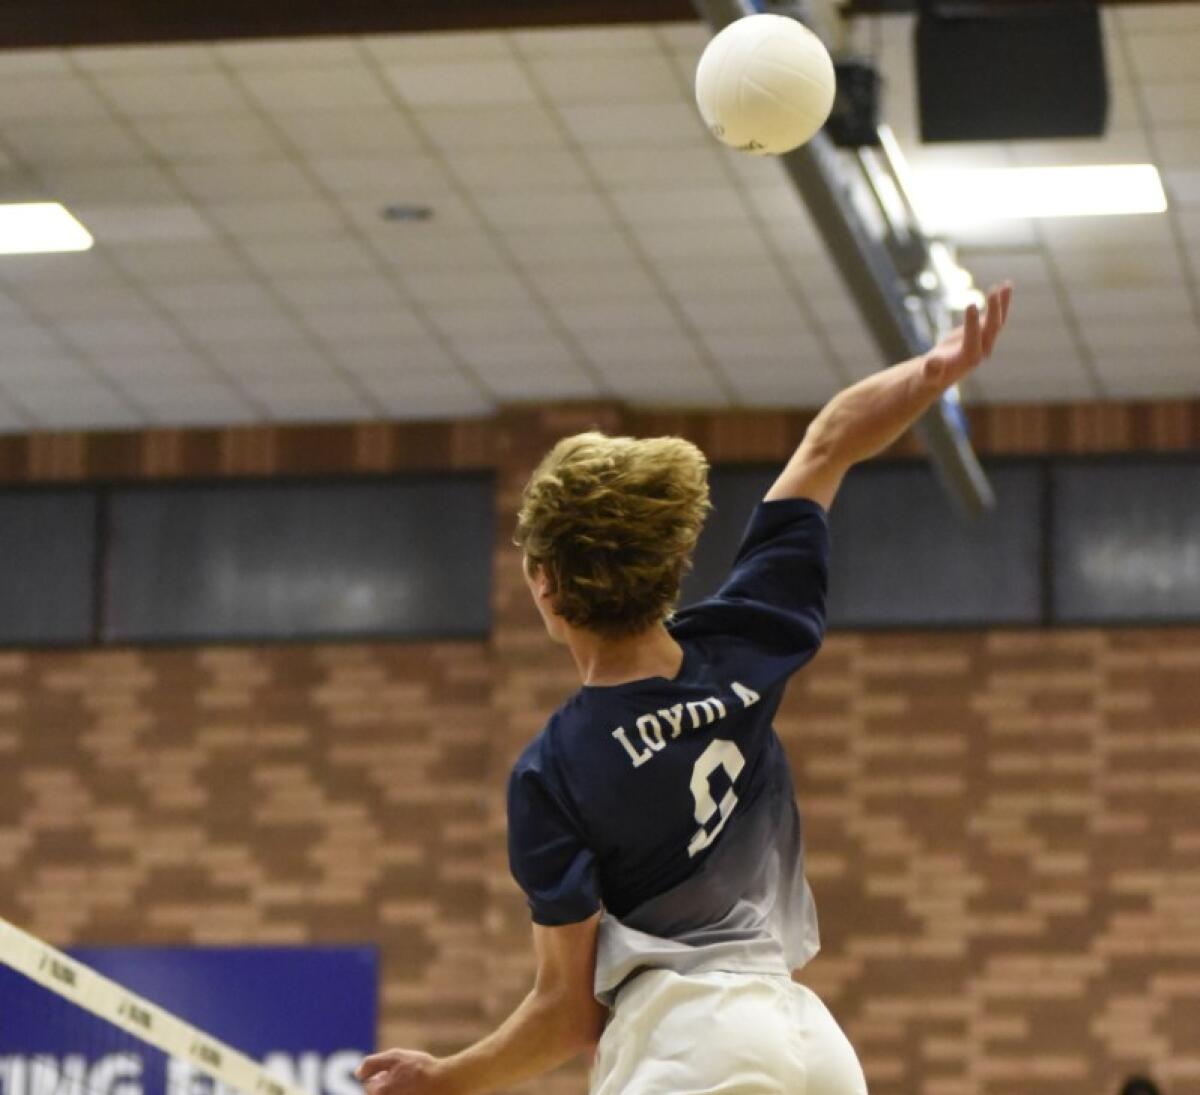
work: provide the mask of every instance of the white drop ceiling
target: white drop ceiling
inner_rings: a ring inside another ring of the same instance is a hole
[[[691,74],[707,33],[698,23],[649,26],[0,53],[0,201],[62,200],[98,239],[89,254],[0,257],[0,431],[484,415],[507,401],[611,397],[651,406],[811,406],[882,363],[779,164],[723,151],[703,130],[691,101]],[[908,18],[859,20],[852,44],[879,60],[888,82],[887,115],[915,166],[1151,162],[1161,167],[1171,206],[1166,216],[1013,223],[960,235],[961,258],[981,283],[1011,275],[1020,291],[1003,349],[971,386],[970,399],[1008,402],[1147,398],[1200,395],[1200,4],[1106,8],[1112,100],[1111,132],[1102,140],[925,147],[916,143]],[[392,203],[431,207],[430,221],[384,222],[381,210]]]

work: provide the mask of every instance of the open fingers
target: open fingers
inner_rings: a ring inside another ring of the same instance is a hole
[[[968,362],[972,363],[978,360],[982,353],[980,316],[978,307],[974,304],[969,304],[966,310],[964,318],[962,339],[959,354]]]
[[[992,289],[988,295],[987,313],[982,334],[982,351],[984,356],[990,356],[997,336],[1005,323],[1008,306],[1011,296],[1011,285],[1007,283]]]
[[[363,1084],[371,1077],[388,1070],[394,1062],[393,1055],[389,1052],[372,1055],[365,1058],[356,1069],[354,1074]]]

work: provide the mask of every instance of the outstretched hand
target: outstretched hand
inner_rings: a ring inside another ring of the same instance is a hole
[[[948,334],[924,357],[922,376],[929,385],[944,390],[957,383],[991,354],[996,340],[1006,321],[1012,296],[1012,282],[1006,282],[989,290],[985,315],[982,321],[977,306],[972,304],[967,307],[963,325]]]
[[[439,1060],[425,1053],[396,1049],[368,1056],[356,1069],[355,1074],[369,1095],[449,1095],[451,1089],[439,1072]]]

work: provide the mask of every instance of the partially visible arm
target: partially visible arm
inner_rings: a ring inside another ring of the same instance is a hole
[[[957,329],[926,354],[880,372],[842,391],[826,405],[810,426],[798,449],[765,497],[767,501],[788,498],[809,498],[829,509],[845,474],[853,465],[874,456],[895,442],[949,389],[988,357],[1007,316],[1013,287],[1008,283],[989,292],[985,321],[973,305],[968,308],[963,327]]]
[[[356,1073],[370,1095],[480,1095],[536,1077],[570,1059],[599,1040],[607,1011],[593,996],[596,936],[601,913],[585,921],[559,927],[533,926],[538,968],[534,988],[497,1030],[462,1052],[442,1059],[411,1051],[393,1050],[366,1058]]]

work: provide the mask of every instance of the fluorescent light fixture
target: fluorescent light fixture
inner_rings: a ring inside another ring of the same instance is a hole
[[[0,255],[85,251],[93,247],[94,239],[80,222],[59,203],[42,203],[0,204]]]
[[[1159,173],[1151,164],[923,171],[916,173],[914,198],[923,222],[930,227],[945,227],[1004,219],[1143,214],[1164,212],[1168,206]]]

